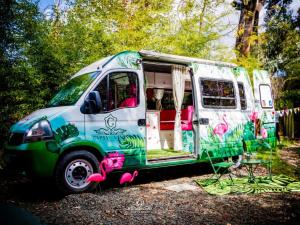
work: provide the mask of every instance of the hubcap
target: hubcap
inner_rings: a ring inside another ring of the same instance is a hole
[[[65,179],[68,185],[76,189],[81,189],[89,185],[89,181],[88,183],[86,180],[91,174],[93,174],[93,168],[91,164],[87,161],[83,159],[78,159],[69,163],[65,171]]]

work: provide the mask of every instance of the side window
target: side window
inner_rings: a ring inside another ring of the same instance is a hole
[[[136,107],[139,103],[139,96],[138,79],[137,74],[130,72],[115,72],[106,76],[100,83],[95,90],[99,91],[101,98],[103,107],[102,112],[106,112],[120,108],[125,108]]]
[[[229,81],[217,80],[210,80],[204,79],[206,80],[200,80],[202,96],[202,101],[203,107],[208,108],[236,108],[236,103],[234,87],[233,82]]]
[[[240,102],[241,108],[242,110],[246,110],[247,109],[247,105],[245,92],[244,85],[242,83],[238,83],[239,94],[240,98]]]
[[[263,108],[271,108],[273,107],[273,103],[272,98],[271,89],[269,85],[265,84],[261,84],[260,86],[259,84],[260,97],[260,101],[262,109]]]

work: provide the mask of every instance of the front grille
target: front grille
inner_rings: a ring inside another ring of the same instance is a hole
[[[14,146],[22,144],[24,141],[24,133],[11,133],[9,139],[8,144],[11,145],[16,145]]]

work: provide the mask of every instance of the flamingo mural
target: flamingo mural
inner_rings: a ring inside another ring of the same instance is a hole
[[[131,176],[131,174],[127,172],[122,175],[120,179],[120,185],[124,184],[125,183],[129,183],[133,182],[134,178],[138,175],[138,171],[136,169]]]
[[[255,122],[258,117],[258,112],[253,112],[249,115],[249,119],[253,122]]]
[[[213,134],[218,135],[218,136],[221,142],[222,140],[222,138],[224,134],[228,131],[228,124],[226,120],[226,114],[224,114],[222,118],[224,122],[222,122],[216,125],[216,126],[213,130]]]
[[[103,162],[102,160],[100,164],[99,168],[100,166],[100,172],[102,173],[95,173],[89,176],[87,180],[89,182],[101,182],[105,180],[106,178],[106,172],[103,166],[103,165],[107,165],[107,160],[103,160]]]
[[[267,130],[264,128],[262,128],[261,131],[261,135],[263,139],[266,139],[268,136]]]
[[[110,153],[106,156],[104,158],[107,162],[105,166],[106,172],[109,173],[113,171],[113,170],[117,170],[122,168],[125,160],[125,155],[118,152],[113,152],[115,153]]]

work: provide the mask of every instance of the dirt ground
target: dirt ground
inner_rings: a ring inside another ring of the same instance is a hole
[[[298,170],[300,166],[300,141],[297,141],[288,147],[283,149],[280,151],[280,155],[281,159],[285,161],[292,166],[297,168]]]
[[[121,187],[116,182],[119,175],[110,178],[104,185],[102,189],[94,192],[61,197],[51,183],[34,183],[22,176],[6,178],[2,176],[0,185],[0,215],[8,217],[12,215],[1,209],[10,207],[21,209],[26,213],[33,215],[36,221],[46,224],[68,225],[83,224],[199,224],[262,224],[295,224],[299,224],[300,218],[300,193],[267,193],[255,195],[241,195],[211,196],[204,192],[194,181],[195,179],[208,177],[211,172],[207,164],[193,165],[145,171],[141,171],[134,183],[127,187]],[[285,160],[291,165],[299,168],[300,164],[299,150],[300,142],[289,148],[283,149],[280,153],[281,158]],[[267,170],[258,167],[255,174],[265,174]],[[11,221],[18,221],[18,216],[9,219],[10,224],[19,224]]]

